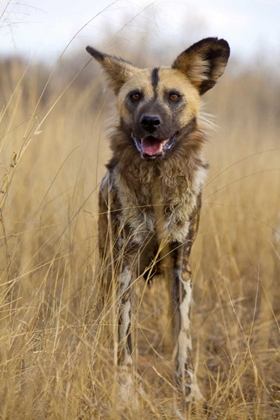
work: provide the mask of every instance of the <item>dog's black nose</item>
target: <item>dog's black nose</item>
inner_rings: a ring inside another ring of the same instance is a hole
[[[144,115],[141,119],[140,123],[142,128],[148,132],[150,133],[154,133],[159,127],[161,123],[161,121],[159,117],[157,116],[152,116]]]

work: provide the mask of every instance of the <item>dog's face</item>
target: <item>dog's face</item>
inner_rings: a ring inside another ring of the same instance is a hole
[[[146,159],[155,159],[164,156],[172,147],[175,144],[180,130],[198,113],[199,95],[197,90],[180,71],[174,69],[164,68],[158,69],[157,68],[150,70],[140,70],[127,81],[121,88],[118,94],[118,105],[124,128],[130,135],[142,157]]]
[[[151,160],[164,157],[177,141],[183,129],[198,115],[200,96],[215,85],[216,81],[223,73],[229,57],[230,50],[227,42],[216,38],[207,38],[195,44],[179,55],[170,68],[165,67],[150,69],[140,69],[135,67],[130,63],[118,58],[102,53],[88,46],[87,51],[100,62],[109,77],[109,81],[117,97],[118,105],[122,127],[143,158]]]

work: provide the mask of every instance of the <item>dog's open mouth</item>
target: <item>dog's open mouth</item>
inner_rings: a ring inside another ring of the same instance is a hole
[[[176,140],[177,132],[170,138],[163,140],[157,138],[151,135],[145,137],[139,140],[132,132],[132,137],[138,150],[141,154],[142,157],[146,158],[153,159],[164,156],[165,152],[170,149]]]

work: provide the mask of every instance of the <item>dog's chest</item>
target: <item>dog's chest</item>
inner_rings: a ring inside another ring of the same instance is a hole
[[[165,176],[150,176],[143,179],[138,179],[127,177],[117,176],[117,181],[118,197],[121,205],[120,220],[121,225],[129,226],[133,242],[140,244],[146,240],[148,234],[156,234],[159,239],[182,242],[187,238],[190,224],[190,217],[193,213],[197,205],[197,199],[204,181],[204,176],[198,172],[192,183],[187,176],[181,173],[169,177]]]

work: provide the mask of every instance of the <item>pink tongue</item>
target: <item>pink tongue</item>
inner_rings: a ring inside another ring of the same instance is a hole
[[[161,153],[162,153],[162,142],[154,138],[146,137],[142,140],[141,144],[142,150],[143,153],[148,155],[151,156]]]

